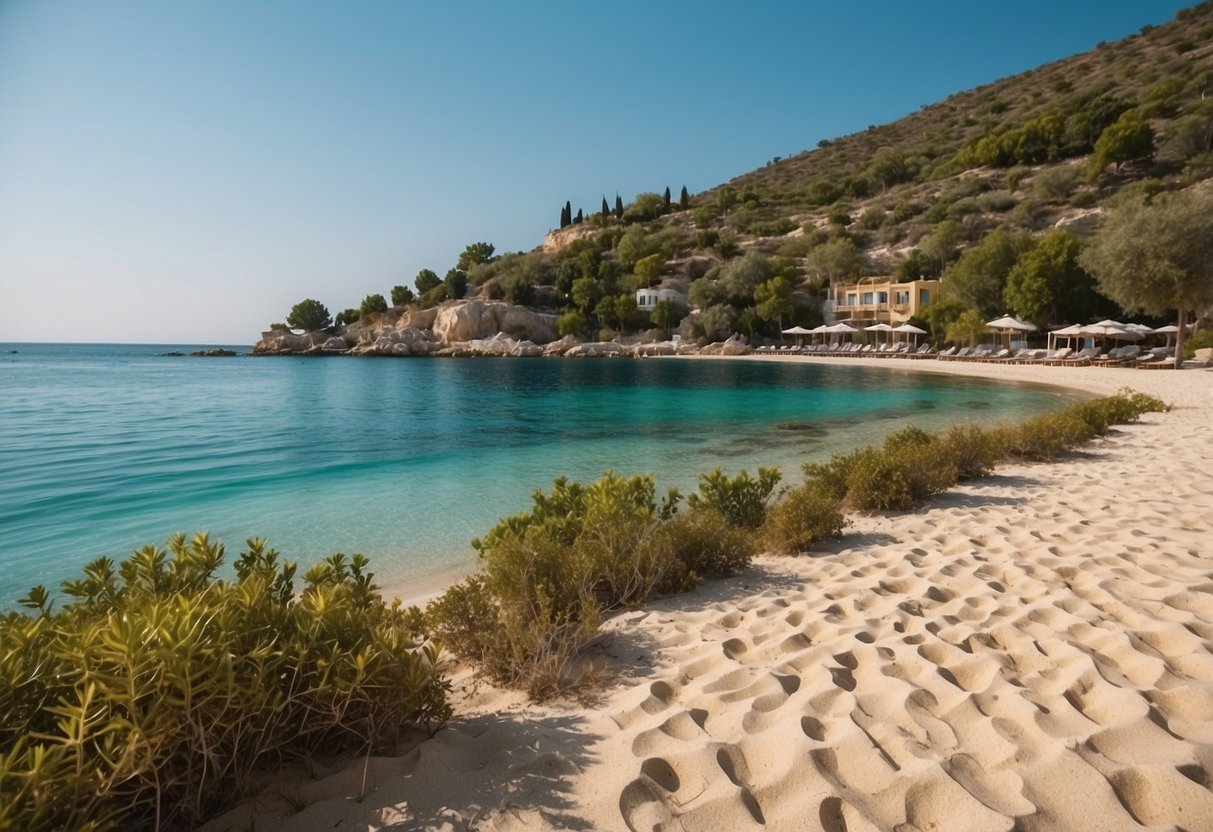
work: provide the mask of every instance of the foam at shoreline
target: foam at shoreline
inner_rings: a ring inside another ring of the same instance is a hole
[[[849,359],[849,364],[1060,385],[1101,395],[1129,386],[1176,405],[1092,443],[1073,458],[1054,464],[1004,466],[988,478],[962,484],[915,512],[855,517],[845,536],[800,559],[760,558],[749,573],[612,618],[604,648],[614,677],[591,706],[536,706],[457,676],[462,715],[404,757],[373,759],[366,770],[369,796],[353,803],[364,776],[361,762],[313,782],[270,790],[260,801],[257,829],[450,829],[776,829],[787,830],[934,829],[1135,829],[1142,825],[1213,828],[1213,507],[1213,371],[1149,372],[1111,368],[1045,368],[1028,366]],[[211,830],[248,828],[248,806],[208,826]],[[766,356],[752,360],[824,361]]]

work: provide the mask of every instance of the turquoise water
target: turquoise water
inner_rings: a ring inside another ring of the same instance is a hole
[[[163,357],[173,346],[0,344],[0,608],[7,607],[35,582],[54,587],[99,555],[117,558],[177,531],[209,530],[235,554],[248,536],[261,536],[303,566],[335,551],[366,553],[383,585],[405,588],[467,566],[474,558],[468,542],[501,516],[526,508],[532,489],[548,487],[558,473],[589,480],[609,467],[625,473],[655,473],[661,486],[693,488],[698,474],[719,465],[730,471],[775,463],[793,475],[805,459],[878,440],[904,422],[935,426],[966,420],[987,422],[1056,407],[1067,399],[1059,391],[863,368],[737,361],[472,359],[426,360],[274,357]],[[778,422],[806,421],[809,430],[780,430]]]

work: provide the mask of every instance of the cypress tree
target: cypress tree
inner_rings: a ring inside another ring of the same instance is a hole
[[[689,206],[689,195],[686,186],[684,185],[681,190],[680,199],[680,208],[686,210]]]
[[[623,215],[623,203],[621,198],[617,192],[615,203],[615,214],[616,218],[621,219]]]
[[[666,185],[663,195],[663,212],[669,212],[671,208],[671,193],[669,187]]]
[[[567,200],[565,206],[561,209],[560,226],[561,230],[571,224],[571,203]]]
[[[573,224],[581,224],[584,218],[582,209],[579,207],[578,211],[573,220]]]
[[[604,195],[602,199],[601,211],[601,215],[604,220],[608,218],[610,211],[608,203]]]

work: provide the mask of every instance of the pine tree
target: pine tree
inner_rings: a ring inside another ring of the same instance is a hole
[[[669,188],[667,185],[663,194],[663,212],[669,212],[671,208],[671,193]]]
[[[689,207],[689,195],[686,186],[684,185],[681,190],[680,199],[680,208],[684,210]]]
[[[608,218],[610,211],[609,205],[604,195],[602,201],[601,210],[601,214],[604,221]]]
[[[617,192],[615,203],[615,215],[617,219],[622,219],[623,213],[623,203],[621,198]]]

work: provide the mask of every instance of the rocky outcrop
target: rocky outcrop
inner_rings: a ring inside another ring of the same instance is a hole
[[[637,357],[692,354],[698,351],[692,343],[655,340],[663,335],[660,329],[614,341],[583,342],[570,334],[556,339],[555,317],[503,302],[476,299],[448,303],[429,309],[392,310],[333,332],[296,333],[281,327],[263,333],[252,353],[260,355],[284,354],[386,356],[494,356]],[[722,344],[711,345],[702,351],[735,356],[750,351],[744,342],[732,339]]]
[[[464,303],[445,305],[438,310],[431,329],[446,343],[466,342],[488,338],[500,332],[521,340],[542,344],[556,339],[555,317],[535,312],[525,307],[499,302],[476,299]]]

